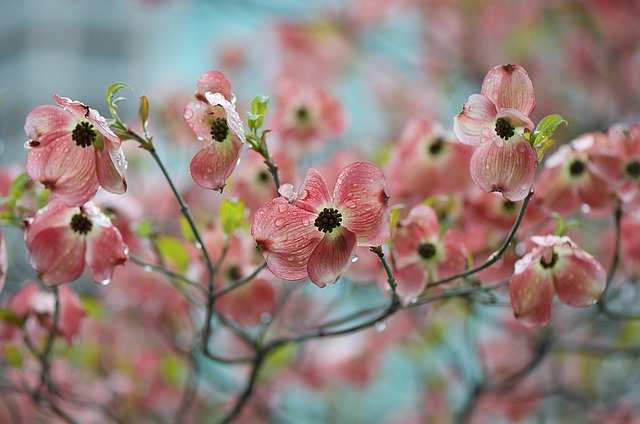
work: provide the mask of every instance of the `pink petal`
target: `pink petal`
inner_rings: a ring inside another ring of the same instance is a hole
[[[369,162],[354,162],[343,169],[339,175],[333,192],[335,204],[343,215],[343,226],[355,233],[359,245],[375,246],[383,244],[390,236],[390,214],[388,204],[388,198],[384,190],[385,186],[384,174],[373,164]]]
[[[587,165],[590,171],[608,183],[619,187],[624,182],[625,176],[623,172],[623,158],[619,156],[606,152],[599,152],[590,156]]]
[[[229,81],[222,72],[215,70],[206,72],[200,76],[197,82],[197,87],[196,98],[202,101],[206,101],[205,94],[206,92],[217,93],[221,93],[229,102],[233,96],[231,90],[231,85]]]
[[[260,248],[270,271],[276,276],[285,280],[295,280],[307,278],[307,264],[312,251],[320,241],[323,235],[313,224],[317,215],[313,213],[289,204],[286,198],[278,197],[264,204],[255,214],[251,230],[252,235]]]
[[[184,108],[183,118],[187,124],[195,134],[198,140],[212,142],[213,140],[210,132],[211,130],[211,124],[210,107],[208,104],[201,101],[192,101]]]
[[[505,198],[512,201],[518,201],[524,199],[527,195],[534,182],[538,165],[537,153],[525,138],[516,135],[511,141],[500,146],[492,142],[484,143],[477,148],[471,159],[471,178],[478,187],[487,192],[497,191],[502,193]]]
[[[534,328],[543,326],[549,322],[551,318],[552,301],[554,294],[554,290],[551,273],[536,264],[539,259],[537,256],[530,261],[531,265],[527,266],[520,270],[522,272],[515,272],[511,280],[510,291],[511,303],[516,317],[525,327]],[[533,254],[527,254],[524,259]],[[520,267],[516,262],[516,268]]]
[[[32,310],[32,298],[40,291],[38,286],[34,281],[30,281],[18,289],[11,297],[7,305],[7,308],[17,315],[22,317],[28,315]]]
[[[62,286],[59,291],[60,303],[60,310],[59,329],[60,333],[68,343],[72,342],[74,337],[79,333],[83,319],[86,314],[84,305],[77,293],[66,286]]]
[[[106,148],[98,149],[94,149],[95,153],[95,158],[97,177],[100,184],[106,191],[116,194],[122,194],[126,192],[127,186],[125,175],[127,165],[122,150],[119,146],[114,146],[108,143]]]
[[[26,170],[31,179],[38,181],[50,188],[53,195],[61,199],[69,206],[79,206],[93,198],[98,190],[99,186],[95,170],[95,159],[93,149],[76,146],[72,139],[68,138],[43,148],[32,149],[27,153]]]
[[[344,227],[340,227],[333,232],[324,235],[311,254],[307,266],[310,280],[319,287],[322,288],[329,284],[335,283],[348,268],[355,254],[357,243],[356,235]]]
[[[127,258],[127,249],[117,228],[110,226],[105,227],[98,225],[94,225],[91,232],[87,236],[86,260],[94,281],[99,283],[106,284],[111,280],[115,266],[123,264]]]
[[[569,306],[578,307],[584,307],[589,306],[597,302],[605,288],[606,284],[606,273],[601,264],[590,255],[578,248],[572,248],[568,246],[554,248],[559,257],[553,268],[553,280],[556,291],[561,301]]]
[[[463,234],[454,230],[449,230],[444,235],[441,241],[443,252],[442,257],[438,264],[438,274],[437,278],[443,278],[462,272],[467,268],[468,262],[468,253]]]
[[[25,121],[24,130],[27,136],[31,140],[39,142],[39,147],[45,147],[63,137],[71,137],[71,132],[77,121],[71,113],[59,107],[51,105],[38,106],[28,114]]]
[[[34,237],[30,236],[28,226],[25,235],[30,257],[30,264],[37,271],[42,282],[47,285],[55,285],[74,281],[81,276],[85,265],[85,238],[74,233],[68,225],[65,227],[52,227],[39,231]]]
[[[439,234],[439,226],[437,214],[433,208],[424,204],[419,204],[410,210],[407,219],[403,221],[403,225],[409,227],[410,233],[419,240],[425,240],[433,238],[438,238]]]
[[[463,110],[454,119],[453,130],[456,137],[461,143],[476,146],[496,136],[495,127],[495,119],[497,112],[494,104],[485,96],[474,94],[469,97],[469,101],[463,105]]]
[[[495,67],[489,71],[484,80],[482,86],[481,94],[487,97],[496,105],[498,109],[509,108],[518,109],[527,116],[532,112],[535,107],[535,99],[533,85],[525,69],[516,64],[509,64]]]
[[[511,123],[514,127],[519,128],[525,128],[531,131],[535,130],[535,125],[531,119],[520,111],[516,109],[510,108],[506,108],[500,110],[496,115],[495,119],[501,118],[505,119]]]
[[[190,168],[191,176],[196,183],[203,188],[214,190],[222,190],[226,185],[226,181],[237,165],[243,144],[236,136],[221,143],[216,141],[212,142],[197,152],[191,161]]]
[[[89,107],[78,101],[74,101],[68,98],[60,96],[56,94],[53,98],[56,103],[61,107],[68,111],[74,116],[77,121],[87,120],[90,116],[95,117],[97,113],[95,110],[92,115],[91,110]]]
[[[307,172],[306,178],[299,187],[298,192],[294,196],[292,204],[307,211],[315,213],[321,211],[323,207],[331,205],[331,201],[328,187],[326,182],[322,176],[317,170],[310,168]]]
[[[426,269],[416,264],[412,264],[396,270],[394,273],[395,280],[397,285],[396,290],[398,297],[403,305],[407,305],[411,303],[411,301],[421,295],[425,288],[427,283],[427,278],[428,274]]]

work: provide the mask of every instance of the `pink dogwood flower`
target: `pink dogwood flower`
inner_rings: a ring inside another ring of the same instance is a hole
[[[590,255],[579,248],[570,238],[551,235],[531,237],[533,248],[515,264],[510,289],[511,302],[516,318],[525,326],[533,328],[543,326],[550,321],[553,297],[556,293],[562,302],[573,307],[586,307],[598,302],[606,286],[606,272],[600,263]]]
[[[45,207],[37,212],[32,221],[26,222],[25,239],[30,256],[31,266],[37,271],[42,282],[47,285],[55,285],[73,281],[80,277],[86,264],[90,270],[93,280],[106,285],[111,279],[114,267],[125,262],[128,254],[128,250],[119,232],[99,209],[90,202],[78,208],[67,207],[63,202],[54,199]]]
[[[199,141],[206,141],[208,144],[196,153],[191,162],[190,167],[191,176],[198,185],[206,189],[222,191],[226,184],[227,179],[236,167],[245,139],[242,121],[235,109],[229,82],[223,74],[217,71],[211,71],[202,75],[198,81],[197,101],[191,102],[185,107],[183,117],[188,126],[192,129]]]
[[[486,192],[499,191],[507,200],[518,201],[526,197],[534,182],[538,164],[537,152],[523,135],[525,129],[534,130],[534,125],[529,116],[535,107],[535,101],[532,83],[526,71],[518,65],[508,64],[495,67],[489,71],[483,82],[481,93],[471,95],[468,102],[464,104],[462,112],[454,118],[453,130],[459,141],[476,147],[470,165],[472,179],[477,186]]]
[[[344,168],[338,177],[332,196],[324,179],[319,172],[311,167],[296,194],[290,184],[283,185],[280,189],[282,196],[269,201],[256,212],[251,231],[272,273],[283,280],[299,280],[307,277],[320,288],[335,282],[348,267],[355,253],[356,245],[376,246],[385,242],[390,236],[388,198],[384,190],[385,180],[381,171],[370,162],[354,162]]]
[[[125,192],[127,187],[125,176],[127,165],[121,146],[121,141],[111,130],[104,119],[98,112],[79,102],[55,95],[54,99],[58,106],[48,105],[39,106],[29,113],[26,119],[24,130],[30,140],[24,144],[29,150],[26,161],[26,170],[31,179],[41,182],[51,190],[52,194],[69,206],[79,206],[91,200],[95,195],[100,186],[112,193],[121,194]]]

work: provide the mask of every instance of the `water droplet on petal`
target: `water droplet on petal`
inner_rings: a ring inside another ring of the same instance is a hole
[[[265,324],[269,324],[267,323],[271,322],[271,314],[265,312],[260,315],[260,319],[261,323]]]
[[[285,219],[283,218],[278,218],[274,221],[274,225],[277,227],[283,227],[285,224]]]
[[[358,256],[354,256],[351,261],[352,263],[356,263],[358,260],[359,259]]]
[[[278,211],[281,213],[285,213],[287,209],[287,207],[286,206],[281,204],[282,205],[278,205]]]
[[[581,211],[584,213],[589,213],[591,211],[591,207],[587,204],[582,204],[580,207]]]
[[[98,283],[104,286],[108,285],[111,281],[110,279],[106,279],[101,281]]]
[[[203,137],[199,136],[197,138],[198,141],[202,141],[205,139]]]
[[[376,332],[382,332],[386,330],[386,322],[381,320],[382,321],[377,321],[375,324],[375,328]]]

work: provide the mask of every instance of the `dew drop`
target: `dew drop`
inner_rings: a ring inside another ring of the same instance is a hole
[[[412,297],[409,301],[410,304],[416,304],[418,302],[418,298],[416,297]]]
[[[270,323],[272,318],[270,313],[265,312],[260,315],[260,319],[261,323],[266,324]]]
[[[277,227],[283,227],[285,224],[285,219],[283,218],[278,218],[274,221],[274,225]]]
[[[304,221],[303,219],[301,223],[302,225],[302,226],[306,227],[311,225],[311,221],[308,219],[304,219]]]
[[[196,241],[195,242],[194,244],[195,246],[198,250],[202,250],[202,244],[200,242]]]
[[[146,272],[152,272],[153,270],[153,268],[151,266],[147,265],[143,266],[142,269]]]
[[[101,281],[98,283],[104,286],[108,285],[111,281],[110,279],[106,279]]]
[[[354,256],[351,261],[352,263],[356,263],[358,260],[359,259],[358,256]]]
[[[286,206],[281,204],[282,205],[278,205],[278,211],[281,213],[285,213],[287,209],[287,207]]]
[[[384,321],[377,321],[375,324],[375,329],[378,333],[382,332],[386,330],[386,322]]]
[[[199,136],[197,138],[198,141],[202,141],[205,139],[203,137]]]
[[[591,207],[587,204],[585,204],[583,203],[580,207],[581,211],[584,213],[589,213],[591,211]]]

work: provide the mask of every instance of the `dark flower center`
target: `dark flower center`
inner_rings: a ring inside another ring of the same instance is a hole
[[[70,224],[71,229],[78,234],[85,235],[91,231],[93,225],[91,221],[82,213],[77,214],[73,215]]]
[[[418,248],[418,253],[421,258],[425,259],[429,259],[433,258],[436,254],[437,250],[435,245],[431,243],[423,243],[425,244],[420,244]]]
[[[504,200],[502,203],[502,209],[509,212],[514,210],[516,206],[516,202],[515,202],[508,200]]]
[[[226,139],[229,129],[226,119],[221,117],[217,117],[212,123],[210,133],[214,141],[222,142]]]
[[[301,122],[305,122],[309,120],[310,116],[308,109],[304,106],[300,106],[295,112],[297,120]]]
[[[258,181],[263,182],[263,183],[268,181],[269,179],[269,173],[266,171],[265,170],[261,170],[258,174]]]
[[[93,125],[86,121],[84,121],[77,124],[75,128],[72,131],[72,138],[76,143],[76,145],[83,148],[91,146],[96,139],[97,135],[93,128]]]
[[[435,156],[440,152],[441,152],[444,146],[444,141],[441,137],[438,137],[429,145],[428,149],[430,154],[434,156]]]
[[[515,133],[515,127],[507,120],[503,118],[498,118],[496,121],[495,130],[497,135],[502,139],[507,140],[512,137]]]
[[[637,180],[640,176],[640,161],[636,160],[635,160],[628,162],[625,168],[626,173],[631,177]]]
[[[336,228],[341,226],[342,216],[339,211],[333,208],[324,208],[319,214],[315,220],[314,225],[321,231],[325,233],[330,233]]]
[[[554,251],[550,262],[546,262],[544,256],[540,258],[540,263],[542,267],[546,269],[551,268],[555,265],[558,259],[558,254]]]
[[[233,265],[228,271],[228,277],[233,281],[240,280],[238,279],[242,278],[242,273],[240,267]]]
[[[585,167],[584,163],[580,160],[576,160],[569,166],[569,171],[572,176],[578,176],[584,172],[585,168]]]

